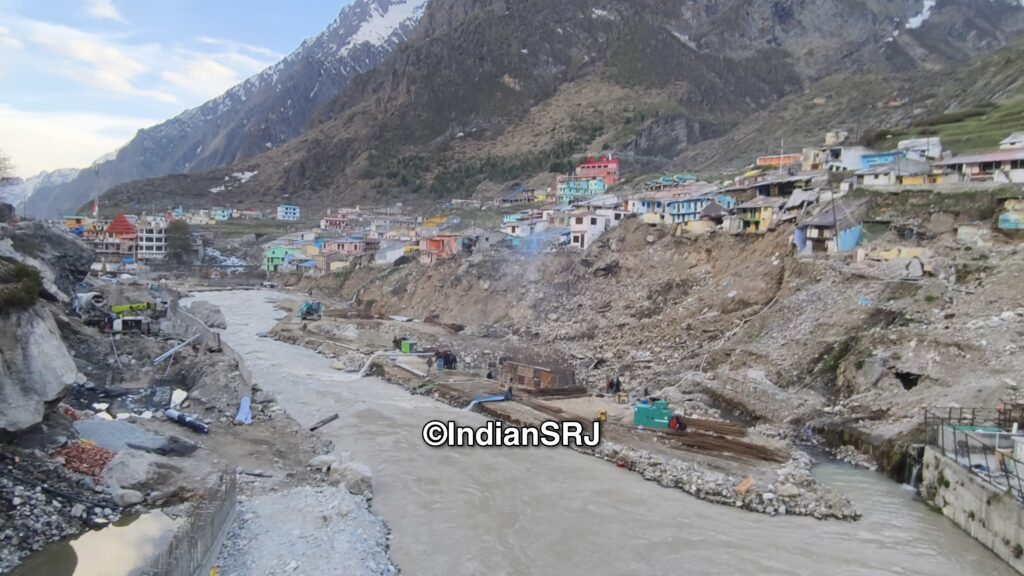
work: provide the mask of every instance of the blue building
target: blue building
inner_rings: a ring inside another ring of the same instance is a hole
[[[570,203],[580,198],[596,196],[604,193],[608,186],[603,179],[596,178],[566,177],[560,177],[557,183],[557,194],[561,202],[566,203]]]
[[[801,222],[794,232],[793,241],[799,253],[804,254],[827,253],[846,253],[854,251],[859,245],[864,235],[863,221],[866,210],[866,201],[859,201],[838,203],[834,208],[824,208],[817,214]]]
[[[711,195],[703,195],[690,198],[678,199],[667,202],[666,207],[666,213],[670,216],[672,223],[683,223],[700,219],[701,213],[704,209],[711,201]]]
[[[293,205],[279,205],[277,208],[277,220],[282,221],[298,221],[300,218],[300,210],[299,206]]]
[[[895,163],[898,159],[906,157],[906,150],[893,150],[893,151],[869,153],[861,155],[861,170],[865,170],[877,166]]]

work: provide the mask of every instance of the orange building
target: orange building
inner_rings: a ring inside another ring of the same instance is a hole
[[[591,156],[587,161],[576,168],[575,176],[579,178],[587,178],[600,179],[604,181],[606,187],[610,187],[618,182],[620,174],[620,160],[609,158],[595,159]]]
[[[757,157],[756,166],[759,167],[771,167],[778,168],[796,164],[801,164],[803,159],[802,154],[797,153],[793,154],[775,155]]]

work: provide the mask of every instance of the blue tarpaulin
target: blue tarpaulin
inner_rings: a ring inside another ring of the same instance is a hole
[[[246,396],[242,398],[238,412],[235,419],[236,424],[248,425],[252,423],[251,400],[249,396]]]

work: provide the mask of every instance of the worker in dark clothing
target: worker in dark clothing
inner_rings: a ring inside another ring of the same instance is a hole
[[[504,394],[504,398],[507,400],[511,400],[513,397],[513,390],[511,386],[508,386]]]

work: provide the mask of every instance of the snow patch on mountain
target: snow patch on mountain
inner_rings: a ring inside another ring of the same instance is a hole
[[[426,5],[426,0],[406,0],[406,1],[393,4],[382,9],[377,3],[370,8],[370,16],[351,37],[346,45],[344,52],[346,53],[353,47],[362,43],[368,43],[379,46],[388,41],[394,33],[405,22],[419,19]]]
[[[0,201],[6,202],[16,206],[26,201],[40,188],[59,185],[73,180],[79,173],[80,169],[59,169],[51,171],[44,171],[32,177],[5,185],[0,187]]]
[[[920,28],[923,24],[931,15],[932,11],[938,0],[924,0],[922,10],[922,12],[910,18],[905,26],[908,29],[915,29]]]

